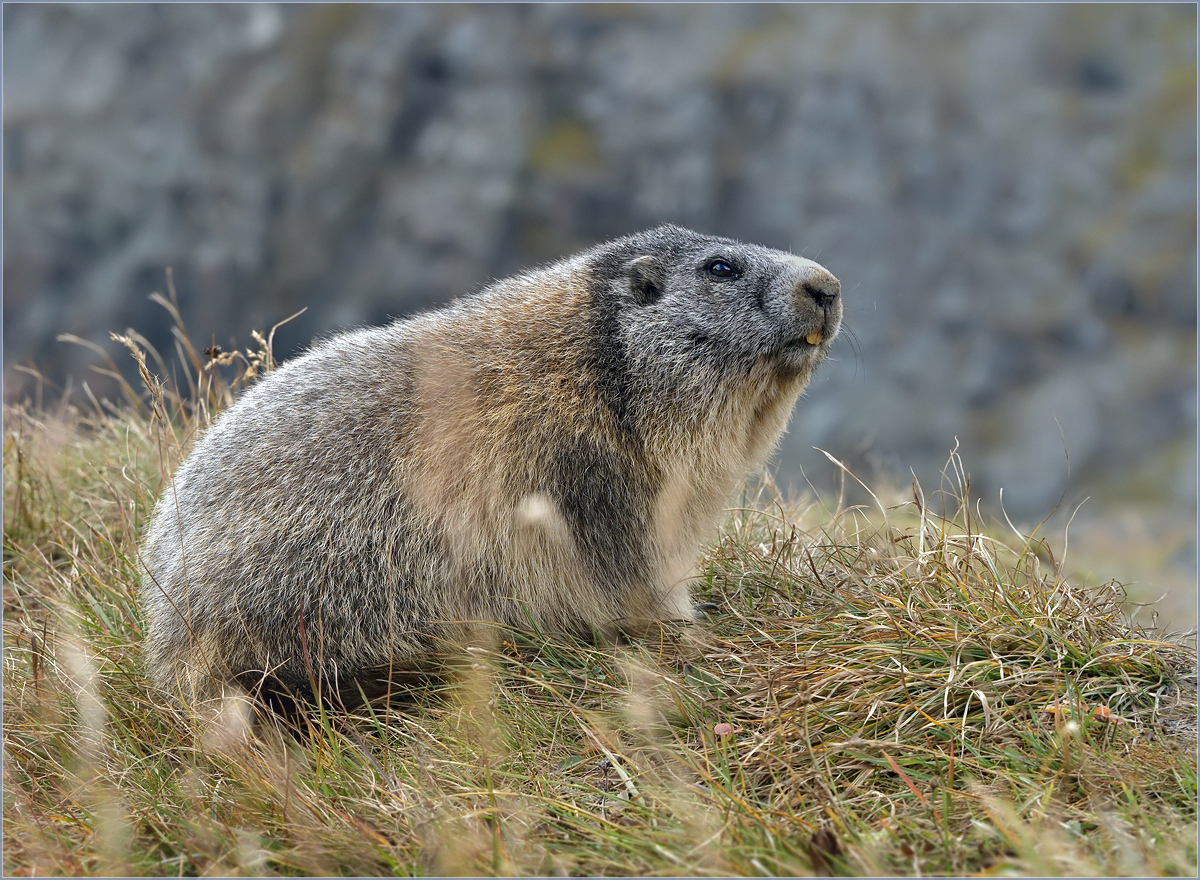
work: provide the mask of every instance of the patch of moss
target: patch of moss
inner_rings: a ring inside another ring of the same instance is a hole
[[[535,172],[559,176],[579,170],[592,171],[602,164],[601,153],[594,134],[589,126],[579,119],[567,117],[554,122],[533,144],[529,153],[529,165]]]

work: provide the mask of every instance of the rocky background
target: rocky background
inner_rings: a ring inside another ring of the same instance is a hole
[[[1196,499],[1196,7],[1184,4],[944,5],[92,5],[6,4],[3,11],[4,323],[5,400],[34,394],[34,381],[12,366],[34,363],[49,380],[111,393],[87,348],[54,341],[64,331],[95,341],[123,359],[106,335],[131,325],[168,352],[169,316],[146,300],[171,266],[192,337],[232,347],[305,306],[309,311],[278,331],[276,353],[285,355],[332,328],[383,321],[480,287],[490,279],[663,220],[802,253],[827,265],[844,283],[847,332],[797,413],[780,458],[780,483],[828,489],[836,475],[815,445],[842,459],[866,479],[906,485],[914,471],[930,493],[956,441],[978,497],[1028,524],[1089,497],[1072,540],[1149,585],[1179,585],[1194,606]]]

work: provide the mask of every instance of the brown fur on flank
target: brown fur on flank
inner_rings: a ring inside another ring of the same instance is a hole
[[[176,473],[159,499],[142,553],[149,669],[158,684],[188,701],[218,693],[223,684],[269,678],[287,687],[343,690],[361,674],[410,661],[467,636],[472,620],[565,631],[693,616],[686,583],[700,549],[738,485],[773,452],[801,392],[838,331],[841,314],[839,282],[818,264],[778,251],[664,226],[598,246],[569,259],[500,282],[444,308],[388,325],[334,336],[264,377],[214,423]]]

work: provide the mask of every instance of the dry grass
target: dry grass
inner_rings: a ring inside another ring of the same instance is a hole
[[[4,427],[4,855],[8,874],[454,874],[733,875],[814,873],[1190,875],[1196,872],[1196,653],[1189,639],[1129,627],[1117,584],[1087,588],[1067,583],[1044,545],[976,521],[960,462],[952,457],[945,493],[873,509],[784,505],[762,492],[734,512],[706,558],[697,598],[718,602],[722,611],[700,627],[667,627],[622,646],[600,647],[542,634],[500,631],[492,644],[465,651],[442,680],[414,686],[405,703],[358,714],[316,711],[308,735],[292,738],[269,724],[253,733],[247,706],[232,700],[218,718],[197,725],[159,703],[142,675],[135,558],[137,542],[164,477],[247,372],[270,368],[269,341],[210,367],[179,332],[180,383],[157,384],[136,402],[48,412],[8,407]]]

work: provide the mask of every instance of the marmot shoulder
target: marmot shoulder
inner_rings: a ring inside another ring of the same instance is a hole
[[[372,671],[402,664],[464,637],[471,620],[564,631],[692,616],[687,582],[702,546],[739,484],[773,452],[796,401],[838,333],[842,311],[839,282],[817,263],[783,252],[664,225],[594,247],[573,257],[506,279],[442,308],[385,326],[335,335],[266,375],[215,421],[169,481],[155,509],[141,555],[149,669],[157,684],[188,700],[216,693],[223,684],[270,680],[292,688],[342,688]]]

